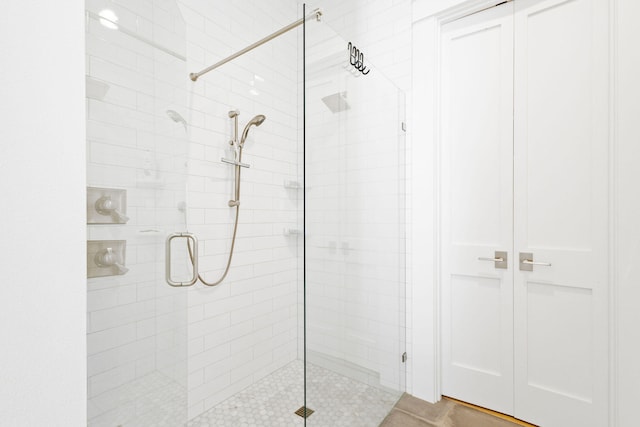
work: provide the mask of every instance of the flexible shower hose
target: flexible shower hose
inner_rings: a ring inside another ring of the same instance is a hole
[[[224,280],[227,275],[230,268],[231,263],[234,251],[236,237],[238,224],[240,206],[239,205],[240,183],[240,166],[236,166],[236,180],[237,184],[236,195],[236,202],[239,203],[235,205],[236,211],[234,228],[232,237],[232,241],[229,255],[225,270],[223,274],[217,281],[210,283],[205,281],[203,277],[198,273],[198,278],[204,285],[211,286],[215,286],[220,284]],[[193,267],[194,262],[192,250],[191,245],[187,239],[187,245],[189,253],[189,258]],[[240,152],[238,162],[241,162],[242,154],[242,149]]]
[[[236,206],[235,224],[232,238],[232,242],[228,259],[225,270],[222,276],[217,281],[210,283],[205,281],[203,277],[198,273],[198,278],[204,285],[211,286],[215,286],[219,284],[224,280],[227,275],[230,268],[231,263],[234,249],[239,215],[239,206]],[[187,245],[189,252],[189,258],[193,266],[193,262],[194,263],[192,251],[190,243],[187,240]]]

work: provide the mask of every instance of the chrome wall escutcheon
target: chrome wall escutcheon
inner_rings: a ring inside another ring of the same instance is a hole
[[[166,281],[170,286],[177,287],[192,286],[198,279],[198,240],[192,233],[184,232],[180,232],[178,233],[172,233],[167,237],[165,247],[165,277]],[[171,241],[175,238],[185,238],[192,241],[191,242],[193,249],[191,262],[193,267],[193,272],[191,280],[184,282],[172,281],[171,264]]]
[[[129,270],[125,265],[126,257],[126,240],[89,240],[87,243],[87,277],[89,278],[113,276],[126,274]]]
[[[545,262],[537,262],[533,260],[533,253],[520,253],[519,256],[520,265],[519,267],[521,271],[533,271],[533,265],[541,266],[545,266],[549,267],[553,264]]]
[[[124,224],[128,222],[130,218],[126,215],[127,207],[127,203],[126,190],[109,188],[87,187],[87,224]]]
[[[130,270],[125,267],[114,252],[112,247],[107,247],[107,248],[96,253],[94,257],[95,264],[99,267],[104,268],[111,268],[116,274],[121,275],[125,274]]]
[[[493,258],[485,257],[478,257],[478,260],[483,261],[489,261],[494,262],[494,268],[507,269],[508,267],[508,256],[506,251],[495,251],[494,254],[495,254]]]

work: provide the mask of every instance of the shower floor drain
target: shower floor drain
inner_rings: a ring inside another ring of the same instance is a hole
[[[296,412],[295,410],[295,414],[303,418],[307,418],[314,413],[314,410],[313,410],[309,408],[305,408],[305,406],[301,406]]]

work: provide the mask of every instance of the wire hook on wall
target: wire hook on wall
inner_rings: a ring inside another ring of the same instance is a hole
[[[356,46],[349,42],[348,44],[348,48],[350,59],[350,63],[355,69],[359,71],[364,75],[368,74],[370,72],[364,64],[364,53],[359,50]]]

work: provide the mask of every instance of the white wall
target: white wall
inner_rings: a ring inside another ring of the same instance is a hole
[[[433,402],[438,399],[437,380],[435,368],[437,361],[436,349],[437,309],[434,277],[436,264],[435,239],[435,181],[436,155],[433,134],[433,125],[428,118],[433,116],[434,109],[435,89],[429,82],[432,75],[432,59],[437,52],[430,43],[424,43],[433,39],[435,32],[435,19],[417,21],[413,25],[413,70],[412,115],[411,120],[412,156],[419,161],[422,167],[413,167],[411,177],[413,190],[410,196],[412,209],[411,235],[412,315],[412,341],[413,345],[412,384],[412,391],[415,396]]]
[[[618,46],[616,67],[617,81],[617,120],[616,124],[617,154],[615,160],[617,164],[617,221],[616,246],[617,256],[614,272],[618,282],[616,319],[618,323],[617,342],[617,365],[612,373],[616,375],[618,399],[618,427],[631,427],[638,424],[637,405],[640,397],[640,308],[640,227],[637,223],[640,218],[640,131],[640,84],[637,79],[640,74],[640,28],[637,23],[640,18],[640,3],[635,0],[618,0],[617,20],[618,24],[617,38]]]
[[[456,6],[464,2],[460,0],[433,0],[427,1],[417,0],[413,0],[413,15],[415,20],[420,19],[431,16],[445,10]]]
[[[0,16],[0,112],[3,124],[0,128],[0,192],[3,207],[0,229],[0,264],[2,272],[2,284],[0,292],[0,403],[0,418],[5,426],[80,426],[86,423],[85,301],[86,297],[85,252],[85,195],[84,46],[83,1],[48,2],[16,0],[2,2],[3,12]]]

